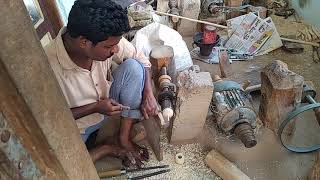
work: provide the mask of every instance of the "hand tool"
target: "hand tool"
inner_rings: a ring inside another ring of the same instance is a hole
[[[123,105],[121,106],[122,110],[130,110],[131,108],[129,106],[125,106]]]
[[[302,99],[301,98],[302,103],[316,104],[317,103],[314,99],[316,95],[316,91],[312,88],[312,84],[310,87],[308,84],[304,84],[303,86]],[[314,112],[319,125],[320,127],[320,108],[314,108],[313,110]]]
[[[170,169],[164,169],[166,170],[162,170],[155,172],[143,175],[134,177],[129,177],[128,180],[137,180],[142,179],[153,176],[165,173],[170,171]]]
[[[162,166],[157,166],[147,167],[135,169],[122,169],[106,171],[98,172],[99,177],[101,178],[117,176],[125,175],[130,172],[135,172],[148,170],[157,169],[169,168],[169,165],[160,165]],[[156,175],[170,171],[170,169],[166,169],[152,173],[143,175],[143,177],[148,177]],[[137,176],[137,177],[128,178],[131,179],[135,179],[140,177],[141,176]]]

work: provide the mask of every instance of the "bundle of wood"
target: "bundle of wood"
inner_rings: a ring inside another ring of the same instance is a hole
[[[312,25],[309,25],[305,27],[299,30],[298,30],[296,35],[297,39],[300,39],[304,41],[315,42],[320,42],[320,28]]]

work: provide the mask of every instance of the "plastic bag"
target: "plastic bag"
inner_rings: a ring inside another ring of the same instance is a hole
[[[157,23],[152,23],[141,29],[137,32],[132,42],[138,50],[141,50],[148,57],[153,47],[163,45],[167,45],[172,47],[174,51],[174,56],[173,60],[175,61],[176,71],[182,71],[186,69],[191,67],[193,64],[189,51],[185,42],[180,34],[176,31],[165,25]]]

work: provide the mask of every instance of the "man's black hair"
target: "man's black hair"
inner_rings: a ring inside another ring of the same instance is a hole
[[[125,10],[120,6],[110,0],[76,0],[69,14],[67,28],[68,33],[71,37],[76,38],[82,36],[91,41],[94,45],[100,42],[105,40],[109,37],[114,36],[120,36],[129,31],[130,29],[126,10]]]

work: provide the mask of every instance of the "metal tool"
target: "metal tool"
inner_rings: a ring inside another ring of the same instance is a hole
[[[157,169],[169,168],[169,165],[160,165],[162,166],[157,166],[147,167],[135,169],[124,169],[112,170],[108,171],[98,172],[99,177],[101,178],[110,177],[126,175],[127,173],[134,172],[144,171],[148,170]],[[166,169],[162,170],[147,174],[140,176],[134,177],[130,177],[127,179],[141,179],[147,177],[149,177],[160,174],[171,171],[169,170],[171,169]]]
[[[122,110],[130,110],[131,108],[129,106],[125,106],[123,105],[121,106]]]
[[[158,80],[160,92],[158,96],[158,100],[161,106],[162,111],[164,120],[168,122],[169,122],[170,118],[174,115],[173,106],[174,98],[175,100],[176,86],[171,81],[171,77],[168,75],[167,68],[164,64],[161,69],[160,76]],[[168,125],[170,124],[168,123],[167,123]]]
[[[210,109],[217,121],[218,127],[223,130],[226,134],[230,134],[234,133],[242,142],[247,148],[251,148],[257,144],[253,129],[256,127],[256,114],[252,106],[250,99],[250,95],[244,91],[240,84],[236,82],[232,81],[222,80],[219,76],[215,76],[214,81],[214,91],[212,99],[210,106]]]
[[[306,84],[304,84],[303,87],[302,99],[302,103],[317,104],[317,103],[314,99],[316,96],[316,92],[315,90],[311,88],[312,87]],[[320,108],[314,108],[313,110],[315,113],[315,115],[319,125],[320,127]]]
[[[157,87],[158,101],[161,107],[162,115],[158,114],[160,119],[162,128],[166,128],[170,125],[170,121],[174,114],[174,109],[176,93],[176,87],[174,83],[171,83],[175,80],[176,72],[175,61],[173,60],[174,54],[173,48],[171,46],[164,45],[158,46],[153,48],[150,53],[150,61],[153,67],[153,74],[156,86]]]
[[[143,175],[134,177],[129,177],[128,180],[136,180],[143,179],[149,177],[150,177],[161,174],[166,173],[170,171],[170,169],[164,169],[166,170],[162,170],[155,172]]]
[[[289,145],[284,143],[282,137],[282,133],[287,124],[291,122],[291,121],[295,119],[295,117],[304,112],[310,110],[314,110],[319,126],[320,124],[320,103],[317,103],[314,99],[315,95],[316,97],[316,92],[308,85],[304,84],[303,86],[302,101],[303,102],[311,103],[310,104],[296,108],[293,111],[289,112],[286,118],[281,124],[278,131],[278,135],[281,142],[284,147],[289,150],[293,152],[302,153],[307,153],[319,150],[320,148],[320,144],[314,145],[315,146],[303,147],[298,147]]]

